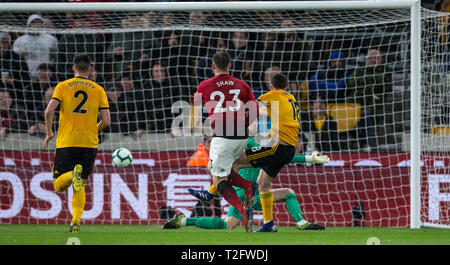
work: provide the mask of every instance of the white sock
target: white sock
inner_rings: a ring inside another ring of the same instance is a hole
[[[186,226],[186,218],[182,218],[180,222],[181,224],[181,226]]]

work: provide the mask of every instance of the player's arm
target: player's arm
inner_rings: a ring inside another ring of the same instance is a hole
[[[105,90],[102,88],[100,91],[99,111],[100,113],[101,120],[100,121],[97,125],[98,131],[99,132],[103,130],[109,126],[111,122],[110,112],[109,109],[109,105]]]
[[[258,111],[260,116],[268,116],[267,103],[263,101],[258,100]]]
[[[46,135],[45,139],[43,143],[43,147],[45,150],[48,146],[48,142],[54,137],[53,129],[53,125],[54,113],[56,109],[59,105],[60,101],[54,98],[52,98],[47,106],[46,110],[45,111],[45,117]]]
[[[291,161],[291,163],[305,163],[322,164],[327,163],[331,160],[330,159],[327,155],[319,155],[318,151],[314,151],[311,155],[302,155],[296,154]]]
[[[110,113],[109,109],[105,108],[101,109],[100,110],[100,115],[101,119],[97,126],[99,132],[103,130],[109,126],[111,122]]]

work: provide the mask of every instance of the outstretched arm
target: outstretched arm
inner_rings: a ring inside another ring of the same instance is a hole
[[[296,154],[292,160],[291,159],[291,163],[305,163],[322,164],[327,163],[331,160],[330,159],[327,155],[318,155],[320,154],[316,151],[315,151],[310,155],[302,155]]]
[[[305,155],[295,154],[292,160],[291,159],[291,163],[307,163],[322,164],[327,163],[331,160],[330,159],[327,155],[319,155],[319,151],[315,151],[310,155]],[[254,147],[260,146],[256,141],[251,138],[249,138],[248,144],[246,148],[248,149]]]

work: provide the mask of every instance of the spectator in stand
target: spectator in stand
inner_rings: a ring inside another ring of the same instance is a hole
[[[35,79],[31,80],[30,84],[26,86],[24,90],[26,101],[26,109],[28,116],[32,116],[36,117],[41,110],[39,108],[40,104],[44,101],[44,94],[47,89],[56,85],[56,81],[54,76],[55,70],[52,65],[46,64],[41,64],[38,68],[37,76]]]
[[[5,32],[0,32],[0,66],[1,76],[2,80],[1,85],[7,89],[15,102],[24,107],[25,106],[24,99],[23,90],[25,85],[23,84],[28,84],[30,80],[27,65],[21,56],[15,53],[11,49],[11,37],[9,33]]]
[[[47,17],[43,17],[43,24],[44,28],[48,29],[52,29],[56,28],[54,26],[53,20],[51,18]]]
[[[152,11],[148,11],[150,12],[146,12],[143,16],[144,20],[144,24],[143,27],[145,28],[149,28],[156,24],[158,16],[156,12]]]
[[[131,70],[134,64],[140,61],[144,58],[154,58],[156,54],[154,54],[161,46],[159,41],[155,39],[152,31],[144,30],[146,31],[135,31],[142,28],[147,21],[137,13],[130,13],[122,20],[122,27],[125,29],[130,29],[130,31],[118,32],[113,34],[111,42],[107,52],[109,59],[113,61],[114,65],[114,72],[119,73]]]
[[[107,91],[107,95],[110,106],[111,120],[111,125],[109,129],[110,132],[121,133],[125,135],[129,135],[135,137],[140,137],[147,132],[147,127],[146,122],[147,120],[145,111],[143,94],[142,90],[135,85],[130,72],[125,72],[119,79],[115,86],[111,88]]]
[[[242,78],[244,71],[244,65],[246,60],[259,61],[261,60],[259,53],[255,51],[254,43],[250,41],[249,37],[249,33],[241,31],[243,32],[233,32],[231,35],[231,40],[229,44],[229,48],[228,51],[232,59],[232,65],[231,70],[233,75],[239,78]]]
[[[189,77],[181,79],[182,84],[191,87],[194,93],[199,81],[198,78],[189,78],[197,75],[196,71],[198,67],[209,68],[205,66],[214,51],[215,52],[218,45],[219,33],[215,31],[206,31],[201,28],[207,26],[206,22],[209,20],[210,14],[197,11],[189,12],[189,18],[188,23],[189,29],[183,30],[180,33],[181,54],[187,54],[188,59],[186,71]],[[206,75],[209,76],[210,72]]]
[[[36,135],[45,136],[46,132],[45,119],[45,113],[46,107],[52,98],[54,90],[54,87],[48,87],[44,94],[44,100],[40,102],[36,102],[35,107],[36,107],[35,111],[31,112],[28,119],[29,123],[28,134],[31,135]],[[57,120],[58,122],[59,111],[55,112],[56,119],[54,119],[54,126],[53,130],[56,130]]]
[[[179,89],[184,97],[183,100],[190,101],[192,88],[195,87],[194,75],[190,74],[192,70],[192,66],[190,66],[190,61],[188,45],[181,45],[181,37],[182,31],[169,30],[161,31],[161,42],[162,46],[159,50],[159,53],[156,57],[168,62],[167,69],[168,75],[179,80],[178,81],[179,87],[173,89]],[[143,65],[141,72],[142,82],[150,78],[150,73],[149,68],[152,61],[148,60]]]
[[[299,110],[302,111],[308,110],[310,107],[309,97],[309,93],[307,85],[307,82],[297,83],[299,82],[292,81],[294,82],[289,82],[289,89],[291,94],[295,97],[297,101],[296,101],[299,106]]]
[[[151,132],[166,133],[171,131],[172,121],[174,117],[174,113],[172,113],[172,105],[177,101],[182,99],[182,95],[180,95],[180,90],[178,89],[179,85],[177,79],[169,77],[164,63],[154,62],[151,69],[151,78],[144,85],[145,89],[146,107],[151,123]]]
[[[10,126],[11,128],[13,123],[13,118],[11,114],[10,115],[9,110],[12,104],[12,99],[8,91],[4,89],[1,89],[0,92],[0,140],[4,140],[6,136],[10,130]]]
[[[375,132],[375,126],[384,126],[385,111],[384,109],[388,100],[392,95],[392,74],[386,69],[386,65],[382,64],[383,60],[381,52],[376,49],[370,49],[367,54],[365,66],[358,67],[350,77],[348,81],[347,98],[347,102],[352,102],[359,103],[363,109],[362,116],[365,120],[365,124],[369,147],[376,147]]]
[[[261,82],[260,78],[261,74],[260,72],[255,70],[256,66],[257,63],[254,61],[249,59],[244,62],[244,71],[241,79],[247,83],[252,89],[256,98],[262,95],[260,90],[257,90],[257,88],[260,88],[260,84]]]
[[[46,62],[46,64],[55,62],[58,45],[57,39],[50,34],[38,32],[44,28],[44,22],[42,17],[36,14],[32,14],[28,19],[27,26],[30,31],[16,39],[13,45],[13,51],[25,58],[29,71],[31,79],[37,78],[38,66]]]
[[[203,143],[197,145],[197,151],[190,157],[188,163],[187,161],[187,166],[190,167],[207,167],[207,166],[209,162],[209,153],[210,145],[212,138],[207,136],[204,136],[204,138]]]
[[[175,21],[175,17],[173,13],[171,12],[165,12],[162,17],[162,26],[164,27],[168,27],[174,25]]]
[[[6,137],[8,133],[13,132],[21,132],[26,131],[27,127],[26,123],[27,119],[25,112],[15,104],[9,92],[5,88],[0,88],[0,140],[2,140]]]
[[[232,75],[241,79],[245,79],[245,75],[249,68],[259,69],[257,62],[261,61],[262,54],[256,50],[255,43],[250,40],[247,32],[231,32],[222,36],[218,41],[214,43],[212,47],[217,47],[220,49],[227,50],[232,59],[232,65],[231,69]],[[209,53],[199,59],[197,69],[197,84],[215,75],[214,74],[211,68],[213,53],[217,50],[211,50]],[[225,42],[223,39],[229,40]],[[250,68],[250,64],[252,64]]]
[[[58,43],[58,62],[57,67],[59,75],[59,80],[67,80],[73,73],[72,69],[73,63],[73,59],[76,54],[83,53],[87,54],[96,62],[104,62],[104,55],[105,47],[104,49],[105,42],[104,35],[95,33],[78,32],[62,33]],[[90,24],[86,14],[82,13],[74,13],[71,17],[70,24],[73,30],[78,30],[89,29]]]
[[[92,68],[92,71],[89,72],[88,78],[93,81],[95,81],[95,82],[103,87],[107,87],[105,85],[106,82],[103,77],[96,68],[97,66],[93,64],[91,64]]]
[[[310,60],[309,62],[311,47],[312,44],[303,39],[301,35],[293,29],[296,27],[293,20],[289,19],[284,19],[281,23],[281,28],[286,28],[287,31],[276,34],[265,34],[266,38],[264,42],[264,68],[271,66],[279,66],[283,72],[287,73],[289,80],[301,82],[307,80],[311,65]]]
[[[313,102],[311,110],[307,111],[301,113],[301,132],[310,132],[314,137],[314,151],[324,152],[337,151],[341,150],[338,140],[337,122],[327,115],[327,102],[320,97],[313,93],[309,99]],[[303,149],[305,152],[308,145],[308,141],[312,141],[312,139],[306,139],[305,135],[302,133],[302,143]]]
[[[346,67],[346,60],[343,54],[335,51],[336,52],[331,52],[324,69],[318,71],[312,75],[309,81],[309,91],[316,93],[320,96],[325,100],[341,100],[345,99],[346,90],[349,73]]]
[[[276,74],[281,73],[281,71],[280,67],[276,66],[273,66],[266,68],[264,72],[264,81],[261,83],[260,81],[260,85],[256,85],[253,87],[252,87],[255,97],[257,97],[261,95],[270,91],[270,81],[273,75],[274,76]]]

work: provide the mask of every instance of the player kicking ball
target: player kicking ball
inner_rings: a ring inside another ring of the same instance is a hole
[[[264,94],[257,99],[260,101],[259,110],[259,114],[268,116],[271,121],[271,128],[269,134],[273,143],[271,147],[264,147],[260,146],[246,150],[233,164],[233,168],[237,171],[243,168],[254,167],[261,168],[257,181],[263,215],[264,219],[264,223],[256,232],[276,232],[277,228],[273,221],[273,205],[274,199],[271,187],[272,182],[284,165],[289,164],[295,154],[295,148],[300,127],[298,108],[295,103],[295,99],[293,95],[286,91],[288,87],[288,81],[286,76],[282,74],[276,74],[271,79],[270,92]],[[217,188],[213,184],[208,190],[212,195],[217,193]]]
[[[209,115],[213,136],[210,145],[208,169],[212,176],[214,186],[217,187],[217,191],[227,202],[235,207],[239,211],[242,216],[243,225],[248,229],[247,224],[247,210],[248,200],[245,204],[241,201],[232,186],[237,186],[243,188],[248,195],[247,198],[254,196],[255,190],[253,183],[246,180],[233,171],[233,164],[241,155],[245,151],[248,135],[247,126],[257,119],[257,102],[249,85],[243,81],[233,77],[229,74],[231,67],[231,57],[226,51],[220,50],[213,55],[212,62],[212,66],[215,76],[200,83],[194,96],[194,105],[199,106],[204,104]]]
[[[184,214],[180,213],[164,224],[163,229],[175,229],[184,226],[194,226],[206,229],[233,229],[237,227],[243,218],[234,206],[230,206],[227,216],[225,220],[215,217],[186,218]],[[304,219],[302,213],[298,200],[294,191],[288,188],[272,189],[274,202],[281,202],[283,200],[290,215],[295,221],[298,230],[322,230],[326,227],[308,221]],[[309,156],[301,155],[295,155],[291,162],[294,163],[309,163],[322,164],[330,161],[329,157],[325,155],[321,156],[316,152]],[[256,182],[259,174],[260,168],[242,168],[238,173],[244,178],[252,182]],[[197,198],[208,204],[210,203],[213,198],[217,196],[210,193],[206,190],[200,190],[188,189],[189,192]],[[257,211],[262,211],[259,193],[258,192],[255,197],[256,200],[252,208]],[[241,188],[235,187],[237,194],[242,202],[246,201],[245,191]],[[247,150],[259,146],[252,138],[248,138]],[[249,227],[253,228],[253,215],[249,213],[248,220]]]
[[[73,68],[75,77],[59,83],[55,88],[54,94],[45,111],[46,137],[43,143],[43,148],[46,149],[50,140],[54,137],[52,127],[55,109],[60,106],[59,126],[57,134],[56,147],[53,167],[54,189],[58,192],[65,192],[72,184],[73,192],[72,203],[73,217],[70,226],[69,232],[75,233],[79,232],[81,217],[83,213],[86,199],[85,190],[85,182],[93,170],[99,141],[98,133],[110,125],[110,117],[109,106],[105,91],[101,86],[88,79],[89,73],[92,69],[90,57],[85,54],[75,55]],[[102,120],[97,124],[99,112]]]

